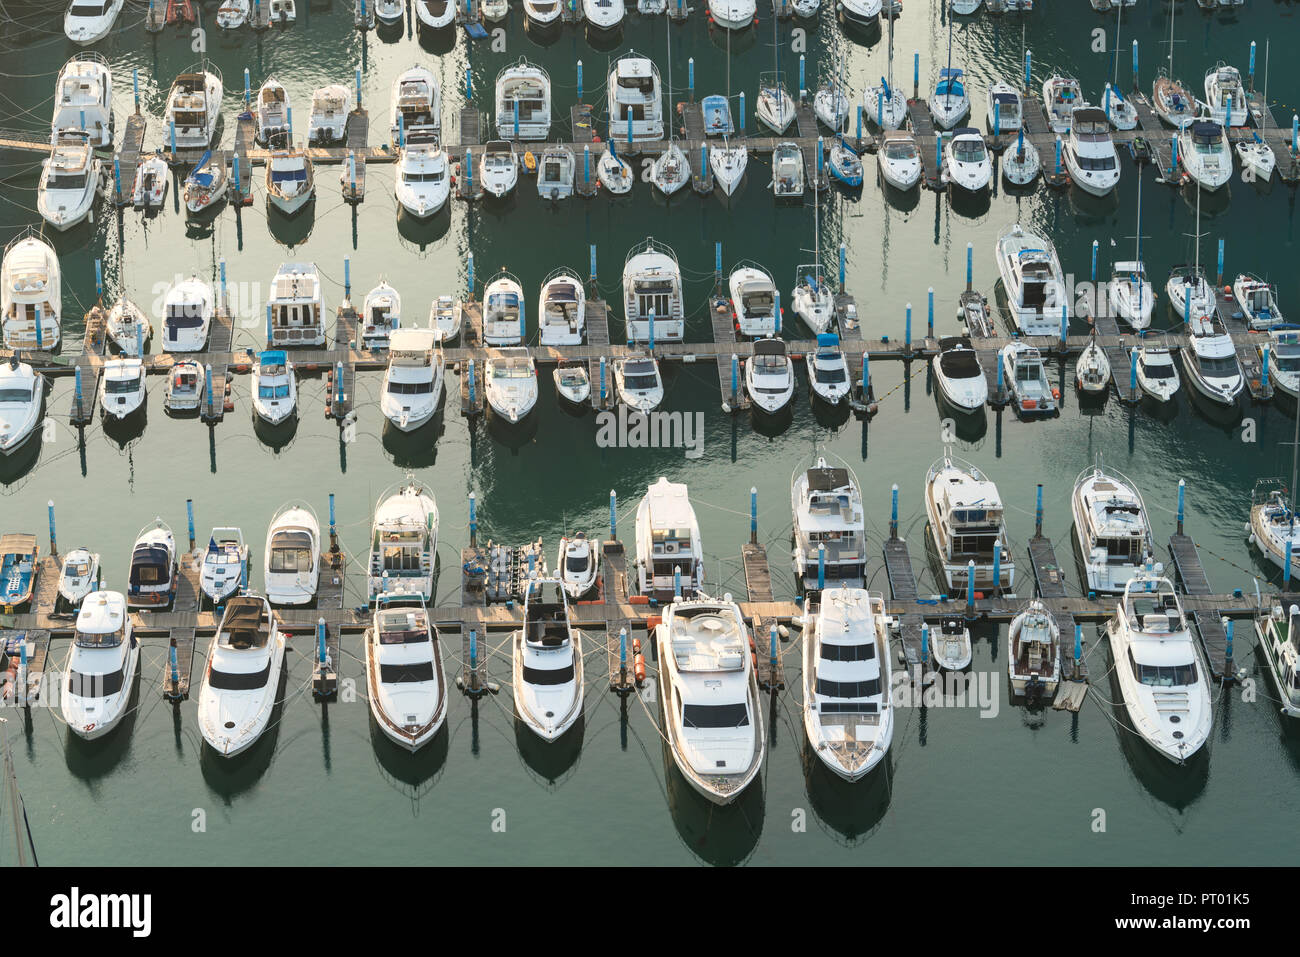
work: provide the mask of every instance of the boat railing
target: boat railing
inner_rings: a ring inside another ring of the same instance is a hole
[[[502,68],[498,73],[494,83],[499,86],[503,78],[512,71],[523,69],[535,71],[539,74],[542,81],[546,84],[548,96],[550,88],[550,80],[549,75],[545,69],[539,65],[528,60],[522,54],[517,61]]]
[[[650,253],[660,254],[666,256],[672,260],[673,264],[679,268],[677,256],[672,248],[659,242],[652,237],[647,237],[643,241],[639,242],[630,249],[625,259],[625,270],[632,259],[639,255]]]

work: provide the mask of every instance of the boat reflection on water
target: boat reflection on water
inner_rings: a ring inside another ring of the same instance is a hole
[[[661,739],[667,801],[673,823],[684,845],[702,862],[714,866],[732,866],[744,863],[754,851],[761,835],[765,814],[765,790],[761,771],[758,779],[748,786],[733,803],[723,806],[715,805],[693,788],[678,769],[668,744]],[[661,709],[657,720],[663,720]]]
[[[272,425],[257,417],[253,416],[253,431],[261,443],[275,453],[279,453],[292,443],[297,434],[298,422],[298,414],[292,414],[284,421],[278,424]]]
[[[576,768],[583,747],[585,731],[585,715],[580,714],[569,729],[553,742],[548,743],[541,738],[522,720],[515,716],[514,721],[515,739],[519,754],[526,768],[550,790],[555,790],[568,779]]]
[[[397,215],[397,231],[401,239],[415,247],[417,251],[423,252],[446,236],[450,229],[451,221],[451,202],[447,202],[437,213],[422,219],[407,212],[399,207]]]
[[[427,423],[407,433],[385,419],[381,438],[383,449],[391,458],[394,465],[403,469],[410,470],[433,467],[436,462],[440,442],[445,432],[445,402],[440,405]]]
[[[445,768],[448,755],[450,734],[445,723],[426,744],[414,752],[400,746],[385,735],[371,714],[369,722],[369,730],[373,753],[381,774],[391,788],[409,799],[413,815],[419,813],[420,801],[434,789]]]
[[[205,782],[226,804],[257,786],[269,767],[276,753],[285,703],[284,699],[288,670],[286,666],[281,670],[276,692],[276,699],[269,716],[266,729],[254,744],[245,751],[232,757],[223,756],[205,742],[200,740],[200,769]],[[206,661],[201,666],[196,660],[195,667],[206,668]]]
[[[893,752],[887,752],[880,763],[859,781],[849,782],[832,772],[818,756],[805,735],[801,742],[801,759],[808,796],[816,818],[844,839],[839,843],[851,846],[863,843],[881,822],[889,806],[892,791],[893,769]]]
[[[98,785],[99,780],[106,777],[116,769],[130,750],[139,709],[141,689],[141,667],[136,667],[125,710],[119,723],[101,737],[87,739],[65,728],[65,760],[68,770],[94,790]]]

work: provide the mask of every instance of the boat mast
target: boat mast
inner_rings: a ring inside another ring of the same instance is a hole
[[[1116,36],[1114,48],[1112,85],[1114,89],[1118,90],[1118,65],[1120,46],[1120,29],[1122,21],[1122,12],[1124,4],[1122,1],[1117,4],[1117,21]]]
[[[887,84],[892,102],[893,92],[893,74],[892,70],[894,47],[893,43],[894,39],[894,21],[895,17],[891,15],[889,19],[888,65],[887,70],[888,75]]]
[[[1135,261],[1140,267],[1141,263],[1140,247],[1141,233],[1141,187],[1142,177],[1139,169],[1137,189],[1136,216],[1137,221],[1136,225],[1135,242]]]

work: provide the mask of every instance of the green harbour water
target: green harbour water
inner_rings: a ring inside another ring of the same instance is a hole
[[[246,757],[225,762],[203,748],[192,699],[175,709],[159,695],[166,646],[146,641],[133,714],[107,738],[84,743],[66,730],[56,709],[3,714],[41,864],[1146,864],[1290,864],[1300,847],[1291,819],[1300,775],[1300,729],[1286,727],[1250,627],[1238,625],[1236,661],[1250,682],[1215,693],[1215,724],[1206,759],[1173,768],[1122,727],[1104,634],[1084,627],[1093,690],[1079,714],[1029,710],[1008,700],[1005,629],[977,625],[973,673],[996,693],[997,708],[901,708],[887,766],[853,787],[824,771],[806,746],[799,701],[797,639],[784,644],[788,688],[772,704],[768,755],[759,780],[733,808],[711,809],[678,775],[652,719],[659,705],[606,691],[604,647],[588,641],[585,720],[551,747],[515,723],[508,688],[473,705],[452,688],[446,730],[414,757],[381,738],[362,698],[321,706],[310,699],[311,644],[293,641],[275,726]],[[704,413],[704,451],[598,448],[595,418],[561,409],[545,369],[533,422],[513,431],[465,422],[454,400],[413,437],[382,428],[378,373],[358,374],[356,438],[347,444],[324,414],[325,379],[302,377],[297,428],[272,435],[253,427],[247,377],[235,378],[234,411],[214,428],[162,413],[163,377],[150,376],[147,421],[128,433],[68,426],[72,378],[54,379],[47,400],[53,431],[0,471],[0,531],[45,534],[47,499],[56,502],[60,550],[84,544],[103,555],[106,587],[121,588],[136,531],[159,515],[184,539],[186,498],[193,499],[199,540],[215,525],[239,525],[253,549],[252,587],[259,588],[265,525],[282,502],[306,498],[323,521],[334,492],[343,547],[364,554],[377,495],[411,472],[434,491],[441,515],[439,603],[456,602],[471,490],[479,500],[480,538],[516,544],[543,537],[549,562],[565,530],[608,535],[608,491],[618,492],[620,538],[631,541],[636,501],[659,475],[687,483],[702,528],[710,592],[745,594],[739,547],[749,538],[749,487],[754,486],[777,599],[796,596],[789,556],[791,474],[822,452],[849,461],[863,487],[871,552],[870,589],[889,591],[878,549],[889,522],[891,485],[900,486],[900,521],[925,595],[941,591],[925,560],[924,474],[943,449],[942,411],[926,363],[872,362],[880,413],[868,423],[812,408],[801,363],[792,413],[774,425],[722,412],[714,363],[665,364],[666,410]],[[642,181],[628,197],[542,202],[528,177],[502,205],[450,203],[425,225],[398,218],[390,165],[370,165],[365,201],[354,212],[341,198],[336,167],[318,166],[315,206],[291,222],[267,212],[259,175],[254,204],[195,231],[173,205],[151,220],[98,205],[93,223],[52,234],[63,272],[65,355],[79,347],[84,313],[95,300],[93,260],[102,258],[108,295],[124,288],[148,312],[178,275],[215,279],[221,258],[238,303],[235,348],[261,347],[263,297],[279,262],[310,259],[320,267],[330,313],[341,299],[345,256],[356,300],[384,276],[402,293],[404,318],[422,323],[435,296],[465,292],[467,251],[474,251],[478,284],[502,266],[522,279],[532,314],[541,278],[561,264],[585,273],[592,244],[616,333],[621,263],[634,243],[651,235],[675,249],[686,277],[688,340],[707,341],[715,241],[726,268],[743,259],[768,267],[787,301],[798,264],[812,261],[813,204],[777,207],[767,190],[767,160],[751,155],[747,183],[729,203],[685,191],[667,201]],[[1178,480],[1187,481],[1187,522],[1217,592],[1276,588],[1281,576],[1247,544],[1244,527],[1256,478],[1290,474],[1294,403],[1243,404],[1226,420],[1181,393],[1171,409],[1078,406],[1071,367],[1051,363],[1063,414],[1040,422],[992,412],[958,430],[954,453],[982,467],[1002,492],[1026,599],[1036,484],[1045,486],[1045,526],[1078,594],[1068,497],[1077,474],[1097,457],[1133,478],[1145,496],[1161,558],[1174,527]],[[255,89],[270,73],[284,82],[304,125],[313,89],[361,71],[372,145],[385,138],[392,80],[414,62],[430,66],[442,79],[444,139],[454,141],[468,67],[477,104],[488,113],[496,73],[522,56],[545,66],[553,81],[555,132],[565,131],[582,58],[585,98],[603,112],[606,63],[628,47],[654,57],[676,100],[686,99],[687,59],[694,57],[696,96],[745,90],[750,132],[759,73],[774,67],[772,10],[760,1],[758,26],[731,36],[707,26],[702,0],[685,25],[631,14],[619,39],[595,43],[571,25],[538,42],[512,6],[501,52],[450,29],[438,37],[354,31],[350,2],[300,3],[298,24],[261,35],[207,33],[208,57],[225,75],[224,138],[230,144],[247,66]],[[934,288],[936,334],[955,334],[967,243],[974,243],[975,284],[993,298],[995,236],[1015,220],[1051,235],[1067,272],[1087,280],[1093,240],[1100,241],[1100,273],[1132,253],[1138,175],[1142,176],[1143,257],[1158,293],[1155,327],[1173,325],[1162,290],[1170,267],[1190,258],[1196,193],[1158,184],[1124,154],[1120,188],[1108,199],[1039,188],[974,202],[928,192],[886,197],[870,162],[862,191],[821,195],[820,246],[829,263],[842,240],[865,337],[902,338],[906,303],[912,303],[914,337],[925,334],[927,288]],[[1035,88],[1053,70],[1074,74],[1094,99],[1114,69],[1110,52],[1094,52],[1091,30],[1116,26],[1081,0],[1042,0],[1029,16],[958,18],[953,59],[969,73],[975,123],[982,128],[988,82],[1023,78],[1022,48],[1032,48]],[[1201,201],[1202,258],[1212,276],[1220,238],[1228,277],[1247,270],[1276,281],[1283,311],[1300,313],[1294,188],[1241,182]],[[1178,1],[1174,68],[1192,90],[1219,58],[1246,70],[1250,40],[1259,41],[1256,85],[1262,88],[1266,39],[1272,39],[1267,96],[1285,125],[1300,102],[1300,74],[1286,47],[1300,20],[1296,4],[1255,2],[1228,16],[1209,15]],[[47,134],[55,74],[74,50],[47,4],[7,2],[0,40],[5,59],[0,128]],[[119,136],[138,69],[150,147],[163,145],[162,105],[172,79],[196,60],[188,38],[170,28],[155,38],[141,28],[145,5],[130,2],[112,36],[93,47],[112,63]],[[809,87],[841,68],[855,95],[886,70],[886,36],[846,34],[826,7],[806,28]],[[897,25],[895,79],[910,94],[913,53],[919,50],[922,97],[946,60],[948,35],[938,0],[909,0]],[[36,225],[37,156],[0,148],[0,241]],[[1167,51],[1169,3],[1141,0],[1122,25],[1119,78],[1129,88],[1131,39],[1138,39],[1144,90]],[[344,639],[341,673],[365,688],[359,638]],[[780,69],[797,85],[790,21],[778,24]],[[491,675],[504,683],[510,668],[506,636],[492,635]],[[347,604],[362,604],[363,574],[353,566]],[[448,671],[458,662],[458,639],[443,641]],[[55,640],[49,666],[61,666],[68,641]]]

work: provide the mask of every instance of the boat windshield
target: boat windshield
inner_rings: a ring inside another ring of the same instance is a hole
[[[288,398],[291,391],[288,383],[268,385],[260,384],[258,394],[260,398],[265,399]]]
[[[216,690],[243,691],[256,690],[266,687],[270,679],[271,664],[268,659],[266,666],[259,671],[246,673],[221,671],[214,667],[209,669],[207,676],[207,683],[209,688]]]
[[[576,556],[570,555],[566,557],[565,565],[566,571],[576,574],[582,574],[586,572],[589,564],[587,556]]]
[[[394,395],[407,395],[428,394],[432,393],[434,385],[433,381],[406,382],[389,381],[387,393]]]
[[[1175,665],[1147,665],[1136,662],[1130,650],[1130,662],[1134,675],[1140,684],[1152,687],[1182,687],[1195,685],[1199,679],[1195,662]]]
[[[529,378],[533,375],[531,370],[526,362],[518,361],[494,365],[493,378]]]
[[[32,400],[35,391],[34,387],[31,388],[15,387],[0,388],[0,404],[15,403],[28,403]]]
[[[139,391],[140,383],[138,378],[133,378],[129,379],[105,379],[105,393],[111,395],[120,395],[133,393]]]
[[[885,151],[886,159],[899,161],[916,159],[918,155],[917,147],[912,143],[905,141],[894,141],[886,144]]]
[[[954,158],[959,162],[976,163],[983,161],[986,154],[984,144],[978,138],[958,138],[952,145]]]
[[[310,572],[314,559],[311,546],[311,536],[304,530],[286,530],[278,533],[273,537],[269,560],[270,564],[269,570],[273,573],[287,573]]]
[[[90,572],[90,562],[85,560],[70,561],[64,563],[63,572],[64,576],[77,578],[84,577]]]
[[[1198,360],[1198,366],[1204,376],[1216,378],[1226,378],[1235,377],[1238,373],[1238,368],[1235,356],[1207,357],[1202,355]]]
[[[75,671],[68,672],[67,694],[83,698],[105,698],[119,693],[125,685],[125,674],[123,668],[103,674],[85,674]]]
[[[99,18],[106,14],[112,5],[113,0],[75,0],[68,12],[69,16],[76,17]]]
[[[750,724],[748,708],[745,703],[715,705],[684,704],[682,718],[684,727],[694,729],[724,729],[744,727]]]
[[[111,632],[93,633],[77,629],[75,633],[75,643],[78,647],[89,648],[107,648],[120,646],[125,638],[125,627],[124,625]]]
[[[46,185],[47,190],[82,190],[86,184],[88,178],[84,172],[71,173],[67,172],[52,172],[47,176]]]
[[[819,362],[816,365],[816,378],[818,382],[828,384],[842,383],[846,381],[846,372],[842,364],[836,364],[831,366],[827,366]]]
[[[1173,364],[1164,357],[1156,359],[1148,358],[1143,360],[1143,371],[1147,378],[1155,380],[1173,379],[1176,374]]]

